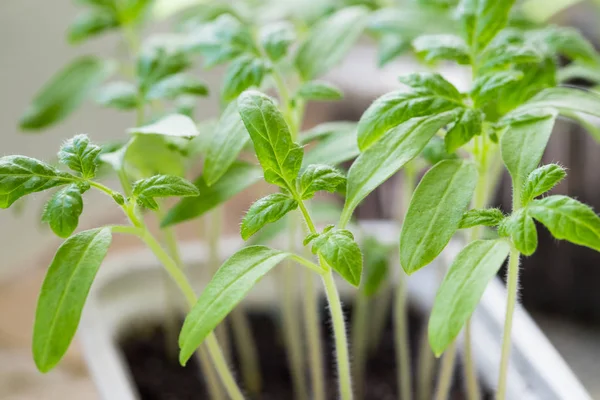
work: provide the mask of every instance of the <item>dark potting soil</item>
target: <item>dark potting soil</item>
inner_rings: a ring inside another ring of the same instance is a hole
[[[167,348],[166,343],[165,327],[162,323],[141,325],[130,330],[122,338],[120,345],[142,400],[187,400],[208,399],[200,369],[195,356],[191,359],[186,367],[180,366],[177,360],[177,348]],[[283,339],[279,327],[276,313],[265,313],[249,313],[249,319],[260,357],[263,386],[262,394],[253,398],[259,400],[293,400],[292,383],[288,367]],[[376,350],[371,354],[365,369],[365,393],[364,400],[396,400],[396,364],[391,316]],[[333,363],[334,345],[331,339],[329,320],[322,320],[322,327],[327,373],[328,399],[334,400],[338,399]],[[410,337],[413,359],[412,363],[413,371],[417,371],[416,359],[423,319],[414,313],[410,314]],[[454,400],[466,399],[460,381],[460,368],[456,368],[453,389],[449,399]],[[235,350],[232,362],[239,378]],[[483,400],[492,399],[491,393],[486,393]],[[349,322],[351,310],[346,310]],[[321,315],[328,316],[324,308]]]

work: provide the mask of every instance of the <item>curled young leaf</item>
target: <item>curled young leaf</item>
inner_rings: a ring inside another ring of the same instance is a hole
[[[48,222],[53,232],[58,236],[63,238],[67,238],[74,232],[78,225],[80,216],[83,210],[83,201],[81,188],[77,184],[72,184],[55,193],[45,206],[42,217],[42,222]]]
[[[42,286],[38,300],[33,333],[33,343],[32,347],[34,360],[38,369],[42,372],[47,372],[56,366],[66,352],[75,334],[87,296],[97,272],[106,255],[111,242],[112,236],[110,228],[99,228],[78,233],[65,241],[58,250],[49,268]]]
[[[252,235],[260,230],[265,225],[276,221],[280,219],[288,213],[298,207],[298,202],[294,199],[282,193],[275,193],[258,200],[252,205],[244,217],[241,224],[241,235],[243,240],[248,240]]]
[[[505,217],[501,210],[494,208],[489,209],[475,209],[467,211],[462,217],[459,227],[461,229],[471,228],[477,226],[495,226],[499,224]]]
[[[179,359],[181,364],[185,365],[189,359],[207,336],[245,296],[252,287],[265,275],[278,264],[286,258],[289,254],[262,246],[250,246],[239,251],[229,258],[218,270],[212,279],[205,288],[198,300],[186,318],[179,337],[180,355]]]
[[[464,213],[472,198],[477,183],[478,173],[475,164],[461,160],[446,160],[440,162],[427,172],[417,187],[411,200],[403,225],[400,238],[400,262],[405,272],[410,275],[433,261],[443,250],[459,227]]]
[[[41,161],[31,158],[23,156],[8,156],[0,158],[0,208],[8,208],[17,200],[23,196],[73,182],[75,177],[59,171],[53,167]]]
[[[90,179],[95,177],[96,172],[98,165],[98,156],[102,148],[92,143],[91,143],[87,135],[80,134],[68,140],[60,149],[58,153],[58,158],[61,163],[67,166],[72,170],[81,173],[84,178]]]
[[[574,199],[560,195],[554,195],[541,199],[532,201],[527,208],[529,214],[544,225],[555,238],[569,241],[573,243],[591,248],[600,252],[600,219],[596,213],[588,206]]]
[[[291,191],[295,191],[295,183],[303,160],[303,150],[298,144],[294,143],[288,126],[283,116],[271,98],[257,91],[247,91],[238,98],[238,108],[242,119],[254,144],[256,155],[264,171],[265,180],[270,183],[278,185]]]
[[[133,195],[139,204],[151,209],[158,209],[158,205],[153,198],[170,197],[177,197],[198,196],[200,193],[197,187],[190,182],[178,176],[161,175],[157,175],[152,177],[135,182],[133,186]]]
[[[337,191],[341,191],[344,192],[346,187],[346,178],[342,172],[335,168],[328,165],[313,164],[307,167],[300,177],[300,194],[303,200],[311,199],[317,191],[327,191],[333,193]]]
[[[330,229],[312,240],[312,252],[320,256],[347,281],[354,286],[359,286],[361,279],[363,264],[362,253],[351,232],[347,230]]]
[[[510,244],[505,240],[499,239],[497,240],[478,240],[471,243],[460,252],[450,267],[437,293],[429,321],[428,329],[429,339],[433,352],[439,357],[455,339],[466,322],[475,310],[488,284],[497,273],[510,251]]]
[[[528,177],[523,190],[522,199],[522,205],[525,206],[533,199],[549,191],[566,177],[566,171],[560,165],[554,164],[549,164],[538,168],[531,172]]]
[[[529,256],[535,252],[538,243],[537,232],[534,220],[529,214],[527,209],[520,209],[514,213],[503,221],[499,228],[499,233],[503,236],[510,236],[517,250],[524,255]]]

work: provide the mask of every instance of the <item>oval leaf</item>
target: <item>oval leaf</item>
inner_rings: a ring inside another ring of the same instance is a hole
[[[187,116],[179,114],[173,114],[167,116],[152,124],[140,127],[128,129],[128,133],[133,134],[140,134],[157,135],[177,137],[194,137],[200,134],[197,127],[193,120]]]
[[[53,232],[59,237],[66,238],[72,234],[78,226],[79,218],[83,210],[83,201],[81,189],[77,185],[72,184],[54,194],[52,198],[47,203],[44,209],[41,221],[48,222]]]
[[[560,166],[556,164],[548,164],[537,169],[531,172],[527,179],[523,192],[522,200],[522,204],[526,205],[535,198],[549,191],[566,177],[566,171]]]
[[[100,228],[79,233],[66,240],[59,248],[50,266],[42,286],[37,306],[33,335],[33,355],[37,368],[42,372],[47,372],[56,366],[67,350],[76,331],[86,299],[96,274],[107,253],[112,237],[110,228]]]
[[[61,163],[67,166],[72,170],[81,173],[84,178],[90,179],[95,177],[96,172],[98,165],[98,156],[101,151],[100,147],[90,142],[89,138],[85,135],[77,135],[66,142],[59,151],[58,158]]]
[[[197,196],[201,193],[192,183],[183,178],[177,176],[163,175],[157,175],[152,177],[135,182],[133,186],[133,194],[140,205],[152,209],[156,209],[159,207],[153,198],[168,197],[178,197]]]
[[[289,212],[297,208],[298,204],[296,200],[282,193],[275,193],[258,200],[250,208],[244,217],[241,224],[241,235],[243,240],[248,240],[252,235],[260,230],[264,226],[269,223],[276,222]]]
[[[312,249],[313,253],[318,254],[337,272],[347,281],[354,286],[359,286],[361,279],[363,264],[362,253],[351,232],[347,230],[332,229],[312,239]]]
[[[345,192],[346,186],[346,178],[342,172],[333,167],[326,165],[315,164],[306,168],[300,179],[300,194],[303,200],[312,198],[317,191],[327,191],[333,193],[337,191]]]
[[[455,339],[468,319],[475,310],[488,284],[497,273],[510,251],[510,245],[504,240],[478,240],[471,243],[460,252],[452,264],[437,293],[429,321],[428,329],[430,345],[436,356],[440,356],[444,351]]]
[[[478,175],[476,165],[460,160],[446,160],[439,163],[426,173],[416,189],[409,206],[401,232],[400,243],[400,263],[407,274],[411,274],[433,261],[443,250],[459,227],[464,213],[472,198],[477,183]]]
[[[290,254],[262,246],[252,246],[240,250],[228,259],[218,270],[200,296],[197,302],[186,318],[179,337],[180,355],[180,361],[184,366],[189,359],[207,336],[245,296],[252,287],[266,274]]]
[[[343,94],[341,90],[334,86],[325,82],[317,81],[310,81],[303,84],[298,91],[297,95],[302,98],[309,100],[326,101],[339,100],[343,98]]]

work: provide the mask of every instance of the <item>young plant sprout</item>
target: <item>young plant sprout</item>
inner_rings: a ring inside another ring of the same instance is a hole
[[[410,400],[413,394],[408,335],[406,282],[411,274],[431,264],[463,229],[467,243],[450,266],[438,290],[427,329],[430,348],[421,345],[417,392],[421,399],[431,398],[432,351],[438,357],[444,354],[435,399],[448,399],[455,361],[457,336],[464,330],[464,376],[469,400],[481,398],[471,343],[470,319],[488,284],[508,258],[507,305],[496,399],[505,399],[513,313],[517,299],[520,257],[533,255],[537,246],[536,220],[555,237],[600,251],[600,218],[589,207],[567,196],[545,195],[567,175],[559,164],[539,165],[558,116],[585,121],[581,115],[600,116],[600,97],[597,93],[557,86],[559,78],[600,68],[600,55],[573,29],[512,23],[513,1],[480,0],[446,1],[434,6],[384,7],[370,0],[361,5],[326,7],[305,20],[284,9],[287,20],[267,21],[240,2],[228,6],[211,2],[200,11],[187,13],[176,34],[156,35],[142,42],[137,35],[151,15],[150,0],[91,0],[69,31],[69,40],[75,44],[107,30],[120,29],[130,53],[126,64],[87,55],[74,61],[45,86],[20,121],[23,129],[40,130],[62,121],[92,94],[101,106],[136,112],[135,126],[119,144],[101,147],[80,133],[63,144],[58,154],[59,166],[21,155],[0,157],[0,208],[7,208],[27,195],[59,188],[46,203],[42,218],[58,236],[65,238],[50,266],[39,297],[33,336],[33,356],[39,371],[47,372],[57,365],[66,352],[75,333],[85,301],[114,234],[136,235],[154,254],[186,300],[190,310],[178,335],[179,361],[184,366],[197,351],[210,400],[260,395],[262,383],[271,377],[260,375],[260,359],[244,309],[237,307],[260,279],[286,260],[280,271],[282,323],[295,399],[325,400],[327,393],[316,280],[320,278],[331,318],[338,394],[342,400],[364,397],[367,359],[379,341],[392,293],[399,399]],[[343,98],[342,90],[320,79],[341,61],[364,31],[372,34],[380,43],[379,64],[385,64],[411,48],[423,62],[453,61],[472,70],[471,88],[464,93],[438,72],[416,72],[399,78],[405,87],[376,99],[357,123],[335,121],[303,131],[306,104],[312,101],[334,101]],[[399,247],[391,248],[364,234],[351,221],[360,202],[402,169],[403,180],[395,199],[398,205]],[[212,278],[197,297],[185,274],[173,225],[205,216]],[[220,265],[218,245],[222,222],[222,204],[259,181],[270,184],[274,192],[253,203],[241,220],[240,235],[248,243]],[[208,96],[208,86],[189,72],[199,54],[207,67],[225,64],[226,72],[220,90],[221,112],[217,121],[192,121],[197,96]],[[76,232],[84,206],[83,195],[93,188],[111,197],[129,222]],[[512,179],[512,208],[508,214],[489,206],[504,166]],[[347,329],[336,276],[357,288],[351,332]],[[229,314],[244,387],[238,386],[229,364],[224,322]],[[326,211],[328,226],[319,218],[317,193],[326,191],[343,199],[343,208]],[[102,170],[113,169],[123,188],[117,192],[97,180]],[[144,218],[151,211],[161,222],[162,245],[149,230]],[[202,160],[202,174],[191,182],[185,179],[196,161]],[[559,68],[559,55],[575,61],[580,68]],[[167,211],[164,198],[182,198]],[[286,240],[272,247],[273,238],[284,231]],[[119,78],[102,85],[119,70]],[[252,152],[260,165],[247,160]],[[340,166],[354,160],[347,172]],[[431,164],[418,184],[419,173]],[[399,261],[401,271],[390,270]]]

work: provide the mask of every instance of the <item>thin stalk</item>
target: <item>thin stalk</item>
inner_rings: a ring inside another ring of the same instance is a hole
[[[210,399],[215,400],[225,400],[225,394],[221,385],[219,378],[211,361],[210,355],[205,344],[202,344],[197,351],[197,355],[207,388],[209,395]]]
[[[323,281],[332,319],[336,348],[337,368],[340,397],[341,400],[352,400],[353,398],[350,364],[348,350],[348,344],[346,332],[345,321],[338,292],[333,278],[333,274],[331,271],[322,276]],[[321,259],[321,264],[326,265],[325,261]]]
[[[312,400],[325,400],[325,381],[324,376],[323,353],[322,336],[320,324],[318,300],[318,294],[315,286],[313,273],[309,270],[305,270],[304,274],[305,292],[303,309],[305,322],[304,326],[308,349],[308,360],[312,389]]]
[[[437,390],[435,400],[446,400],[448,397],[454,373],[454,367],[456,355],[456,343],[452,343],[446,350],[443,355],[439,377]]]
[[[430,400],[432,396],[433,373],[435,365],[435,357],[431,349],[428,339],[428,330],[426,325],[421,329],[421,333],[418,365],[417,398],[420,400]]]
[[[467,396],[469,400],[480,400],[480,392],[478,380],[472,353],[471,324],[471,320],[469,319],[465,323],[464,334],[465,345],[464,352],[464,371],[466,382]]]
[[[301,330],[301,324],[297,294],[297,289],[298,271],[293,267],[293,262],[289,259],[279,272],[279,287],[282,289],[280,293],[282,301],[281,307],[282,315],[282,325],[288,360],[289,367],[291,372],[295,398],[300,400],[304,400],[308,399],[305,369],[304,351],[300,334]],[[290,226],[288,230],[288,248],[293,254],[296,249],[296,219],[292,217],[290,220]]]
[[[354,311],[352,316],[351,339],[352,351],[354,390],[357,398],[363,398],[364,388],[364,374],[367,356],[367,340],[369,324],[369,297],[364,294],[362,290],[356,294],[354,305]]]
[[[383,285],[374,301],[374,305],[372,311],[373,316],[370,324],[371,328],[371,333],[369,339],[369,351],[372,353],[376,351],[380,342],[388,319],[394,290],[389,280],[383,283]]]
[[[241,304],[230,313],[230,318],[234,337],[234,341],[240,360],[240,368],[246,389],[251,393],[256,395],[260,394],[262,386],[262,380],[259,359],[256,344],[245,312]]]

